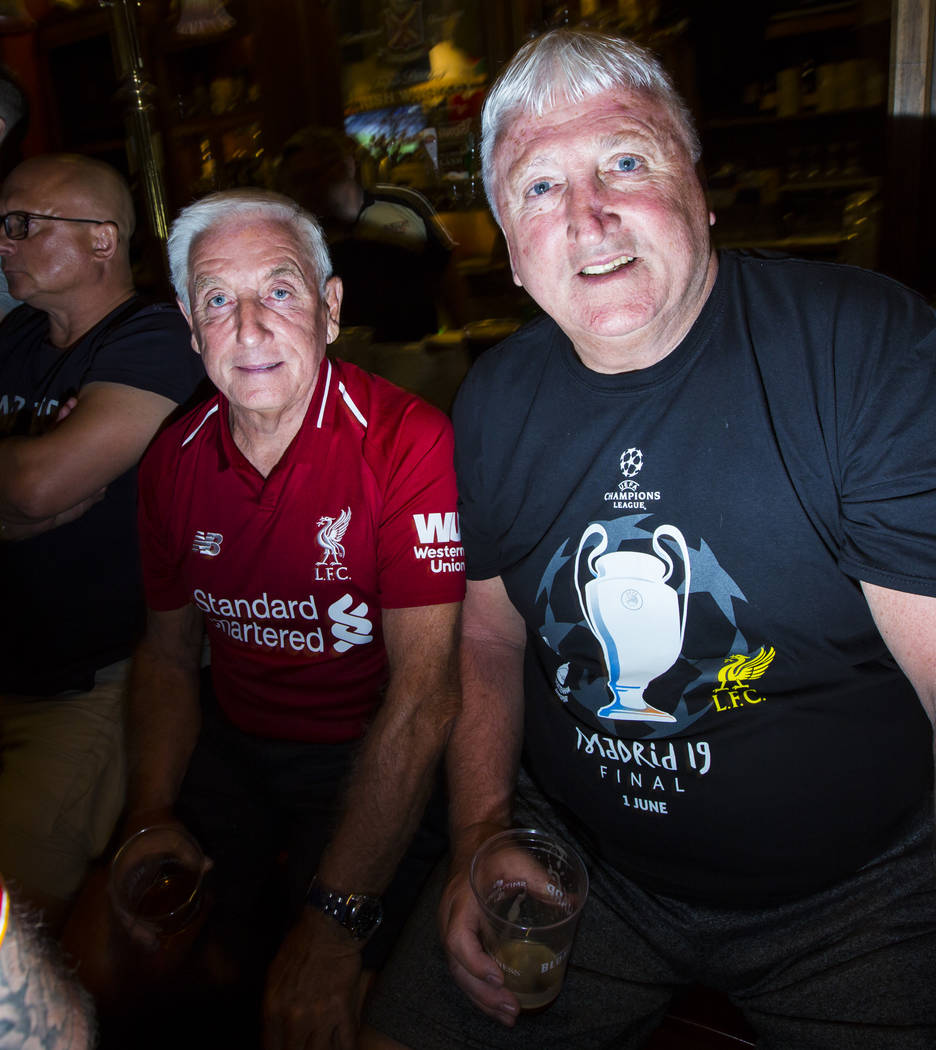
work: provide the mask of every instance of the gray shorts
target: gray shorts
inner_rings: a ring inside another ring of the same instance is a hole
[[[513,1030],[500,1025],[476,1010],[449,975],[436,930],[435,913],[445,873],[440,868],[404,932],[368,1006],[367,1020],[374,1028],[414,1050],[450,1050],[460,1047],[482,1050],[581,1050],[641,1047],[663,1018],[672,996],[683,985],[696,981],[725,992],[750,1020],[763,1050],[932,1050],[936,1045],[936,876],[931,799],[893,847],[843,883],[791,903],[757,909],[712,908],[646,892],[586,851],[522,773],[515,808],[515,824],[542,828],[574,842],[587,862],[591,886],[561,995],[543,1014],[520,1017]]]

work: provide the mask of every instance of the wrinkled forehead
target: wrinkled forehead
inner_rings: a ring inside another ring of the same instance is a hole
[[[661,146],[674,141],[687,146],[686,134],[679,119],[665,99],[652,92],[636,89],[620,88],[590,94],[583,98],[570,97],[564,93],[557,93],[549,105],[538,107],[515,107],[505,114],[494,146],[495,158],[506,142],[521,136],[526,138],[570,121],[576,123],[581,129],[583,137],[590,133],[590,120],[619,121],[621,128],[640,126],[660,141]]]
[[[520,164],[532,154],[558,152],[573,158],[596,144],[632,140],[636,146],[650,146],[662,153],[680,152],[691,164],[691,154],[682,127],[667,104],[653,93],[624,89],[603,92],[578,100],[559,100],[541,112],[518,109],[512,111],[504,121],[494,146],[493,159],[495,179],[498,185]]]
[[[244,214],[239,212],[221,216],[214,222],[194,235],[189,246],[189,263],[216,253],[235,253],[246,244],[260,244],[267,247],[279,246],[291,252],[301,252],[302,246],[294,230],[289,223],[257,212]]]
[[[290,272],[310,285],[316,284],[316,267],[309,247],[291,223],[258,213],[246,214],[235,213],[220,218],[210,226],[193,237],[188,250],[189,273],[188,277],[189,289],[197,289],[207,279],[223,281],[229,277],[262,279],[270,275]]]

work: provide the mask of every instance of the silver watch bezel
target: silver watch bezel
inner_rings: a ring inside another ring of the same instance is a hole
[[[306,902],[335,920],[346,929],[358,940],[366,940],[380,927],[383,917],[382,903],[380,898],[365,894],[353,893],[346,894],[328,889],[321,884],[316,877],[311,881],[306,897]]]

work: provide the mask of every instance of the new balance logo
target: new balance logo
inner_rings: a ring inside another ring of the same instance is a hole
[[[192,548],[193,551],[209,557],[217,556],[220,552],[223,539],[223,534],[212,532],[196,531]]]
[[[414,514],[413,519],[418,535],[420,544],[444,544],[461,540],[458,516],[457,512],[447,512],[444,516],[440,513],[432,513],[428,515]]]

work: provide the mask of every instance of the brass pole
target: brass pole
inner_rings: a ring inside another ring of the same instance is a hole
[[[118,73],[122,83],[118,93],[126,100],[130,142],[142,181],[151,231],[164,247],[168,237],[168,225],[165,192],[150,119],[153,108],[152,101],[156,89],[145,80],[135,12],[140,0],[98,0],[100,6],[110,8],[117,52]]]

